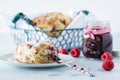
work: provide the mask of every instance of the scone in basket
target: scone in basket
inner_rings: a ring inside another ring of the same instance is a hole
[[[55,44],[53,45],[58,49],[64,48],[69,50],[73,48],[77,48],[81,49],[83,34],[83,28],[72,29],[56,30],[52,31],[48,30],[41,30],[35,27],[37,26],[34,26],[32,20],[24,14],[22,13],[18,13],[14,18],[12,21],[13,25],[11,26],[10,27],[12,31],[11,31],[13,36],[14,36],[15,43],[18,45],[18,44],[31,41],[34,40],[50,41],[51,41]],[[22,26],[22,27],[17,24],[20,24],[20,20],[26,23],[27,26],[28,24],[29,28],[24,28],[24,26]],[[52,37],[49,35],[47,34],[51,34],[52,32],[53,34],[56,33],[60,34],[60,35],[56,37]]]

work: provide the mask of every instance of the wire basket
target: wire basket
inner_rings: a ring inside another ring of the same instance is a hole
[[[68,50],[69,50],[76,47],[77,48],[81,49],[82,44],[83,32],[83,28],[73,29],[56,30],[54,31],[40,30],[36,29],[32,23],[32,19],[31,21],[27,16],[22,13],[18,13],[14,18],[13,21],[14,25],[10,27],[11,29],[12,34],[14,38],[16,44],[18,45],[18,44],[34,40],[40,40],[44,41],[42,40],[51,41],[53,42],[55,47],[58,49],[64,48]],[[16,24],[16,22],[20,19],[21,19],[27,22],[27,24],[32,25],[32,27],[35,29],[30,30],[32,29],[25,29],[19,28]],[[45,33],[52,33],[54,32],[58,32],[61,34],[57,37],[51,37]]]

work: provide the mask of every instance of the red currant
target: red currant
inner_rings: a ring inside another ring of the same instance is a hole
[[[106,61],[104,60],[108,60],[112,61],[113,59],[113,58],[112,54],[108,52],[104,52],[101,57],[101,60]]]
[[[80,54],[80,50],[77,48],[73,48],[70,52],[71,55],[76,58],[79,57]]]
[[[114,67],[114,63],[112,61],[108,60],[107,60],[103,62],[102,68],[107,71],[109,71],[113,69]]]
[[[60,53],[68,55],[68,51],[67,50],[62,48],[62,49],[59,50],[59,54]]]

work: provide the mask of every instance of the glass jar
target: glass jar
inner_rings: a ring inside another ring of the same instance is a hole
[[[111,32],[111,27],[110,29],[109,22],[107,21],[89,21],[85,27],[84,32],[85,33],[84,36],[83,40],[82,47],[83,50],[82,50],[85,57],[90,58],[100,58],[101,56],[104,52],[108,52],[112,53],[112,45],[113,47],[112,40],[112,36],[110,32]]]

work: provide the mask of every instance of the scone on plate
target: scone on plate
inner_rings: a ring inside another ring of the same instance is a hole
[[[42,41],[37,40],[33,41],[21,44],[18,46],[14,55],[15,60],[22,63],[30,63],[37,64],[46,63],[57,62],[59,60],[58,55],[58,53],[54,46],[52,42],[46,41]]]
[[[43,30],[47,30],[52,32],[47,32],[45,33],[51,37],[58,37],[60,35],[61,31],[54,31],[57,30],[63,30],[72,22],[72,18],[71,17],[60,12],[52,12],[48,13],[43,13],[42,15],[38,16],[33,19],[33,23],[40,29]]]

